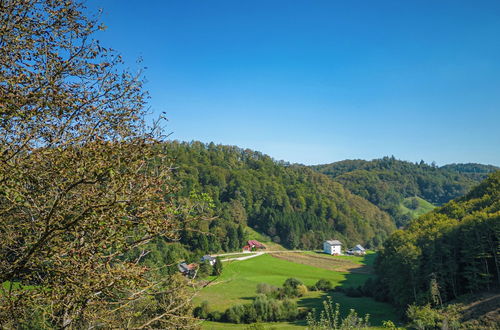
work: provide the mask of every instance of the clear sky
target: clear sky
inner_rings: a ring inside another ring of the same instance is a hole
[[[109,28],[97,36],[104,44],[118,50],[133,69],[137,57],[142,57],[153,111],[167,113],[172,139],[221,143],[254,149],[279,159],[306,164],[326,163],[353,158],[370,159],[390,155],[402,160],[435,162],[439,165],[455,162],[475,162],[500,165],[500,1],[438,0],[391,1],[277,0],[197,0],[159,1],[89,0],[89,10],[104,9],[102,20]]]

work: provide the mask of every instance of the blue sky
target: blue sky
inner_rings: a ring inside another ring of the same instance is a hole
[[[420,1],[247,0],[209,0],[147,1],[89,0],[89,10],[104,9],[102,20],[108,28],[97,36],[104,44],[118,50],[133,69],[137,58],[141,57],[146,68],[147,87],[151,96],[150,105],[156,113],[167,112],[172,139],[222,143],[258,150],[279,159],[306,164],[318,164],[353,158],[370,159],[390,155],[403,160],[435,162],[439,165],[455,162],[475,162],[500,165],[500,1]]]

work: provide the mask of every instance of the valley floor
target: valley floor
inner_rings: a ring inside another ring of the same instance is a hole
[[[212,283],[203,289],[195,299],[195,306],[204,301],[208,301],[210,310],[224,312],[228,307],[238,304],[250,303],[256,295],[256,288],[258,283],[266,283],[280,287],[287,278],[294,277],[301,281],[308,286],[312,286],[320,279],[330,280],[334,285],[345,288],[361,286],[370,276],[375,253],[363,257],[345,256],[331,256],[314,252],[302,252],[300,253],[282,253],[262,254],[246,260],[225,262],[223,273],[220,277],[211,279]],[[368,297],[352,298],[338,292],[309,291],[305,296],[297,299],[298,307],[320,309],[323,301],[330,295],[334,302],[340,304],[342,313],[348,313],[349,309],[354,308],[361,315],[370,314],[370,323],[375,326],[381,325],[384,320],[397,320],[394,308],[387,304],[378,302]],[[264,324],[277,329],[286,329],[303,328],[307,325],[305,321],[269,323]],[[223,329],[244,328],[248,326],[244,324],[240,325],[226,323],[204,322],[203,329]]]

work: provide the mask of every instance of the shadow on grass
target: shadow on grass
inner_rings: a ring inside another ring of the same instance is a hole
[[[396,323],[400,320],[395,308],[389,304],[376,301],[370,297],[350,297],[341,292],[332,290],[327,292],[320,291],[318,292],[311,292],[309,296],[298,300],[298,306],[310,309],[315,309],[318,315],[323,308],[323,303],[328,297],[332,298],[333,304],[339,303],[342,317],[348,316],[350,309],[354,309],[361,318],[366,314],[370,314],[370,324],[374,326],[381,326],[383,321],[387,320],[391,320]],[[352,270],[346,274],[344,279],[340,281],[337,287],[344,289],[351,288],[356,288],[363,285],[367,279],[374,277],[373,272],[357,272]],[[372,270],[373,265],[376,257],[376,253],[371,253],[364,256],[364,258],[354,257],[356,261],[361,267]],[[352,258],[346,257],[347,261]]]
[[[255,296],[250,296],[246,297],[240,297],[239,299],[243,300],[247,300],[252,301],[255,299]]]

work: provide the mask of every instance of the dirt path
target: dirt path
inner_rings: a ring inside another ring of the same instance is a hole
[[[301,250],[287,250],[283,251],[279,250],[274,251],[270,251],[264,250],[266,251],[252,252],[228,253],[222,254],[212,255],[216,257],[221,257],[231,255],[245,255],[241,257],[230,258],[222,260],[222,262],[230,261],[245,260],[249,259],[265,254],[273,254],[271,255],[278,254],[299,253],[303,252],[307,252],[309,251]],[[253,254],[249,255],[247,255],[251,253]]]
[[[245,260],[253,258],[261,255],[265,253],[263,252],[259,252],[251,255],[241,257],[231,258],[220,260],[223,262],[230,261]]]

